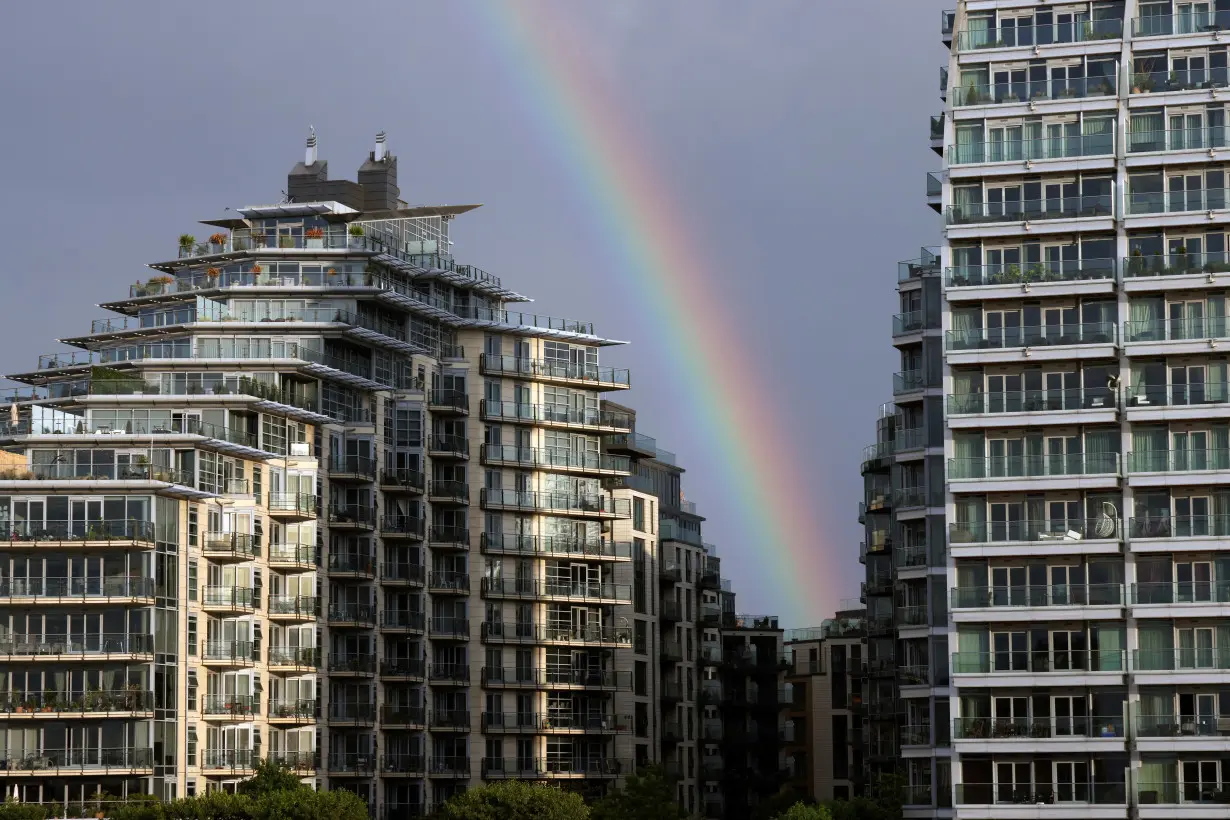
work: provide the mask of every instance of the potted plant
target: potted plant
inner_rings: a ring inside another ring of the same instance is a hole
[[[254,263],[251,269],[252,274],[260,275],[263,271],[263,267],[258,263]]]
[[[322,228],[316,227],[305,230],[306,243],[306,247],[311,248],[323,248],[324,244],[324,232]]]
[[[333,277],[337,276],[337,272],[336,268],[331,267],[327,269],[328,276]]]
[[[222,232],[214,232],[208,239],[211,251],[216,253],[221,251],[227,240],[227,235]]]
[[[188,234],[180,234],[179,241],[180,256],[189,255],[196,243],[196,239],[194,235]]]
[[[295,245],[293,236],[287,235],[280,235],[278,238],[278,248],[293,248]]]
[[[357,224],[351,224],[348,229],[348,233],[350,238],[350,247],[361,247],[363,243],[362,237],[366,234],[362,226]]]
[[[211,285],[215,284],[220,275],[220,270],[215,267],[208,267],[205,272],[205,274]]]

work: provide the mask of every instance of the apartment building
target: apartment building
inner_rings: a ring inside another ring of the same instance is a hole
[[[235,787],[262,758],[280,759],[317,787],[352,789],[381,817],[419,816],[460,790],[505,778],[544,780],[588,793],[602,792],[644,760],[661,760],[659,679],[697,698],[659,655],[659,591],[710,589],[697,523],[680,580],[659,563],[659,529],[701,520],[675,497],[669,516],[659,494],[610,481],[633,476],[632,415],[601,404],[603,394],[629,388],[629,373],[598,363],[606,340],[590,324],[509,310],[525,299],[490,273],[453,261],[450,223],[476,206],[409,207],[398,195],[397,164],[382,135],[354,181],[330,178],[312,137],[277,204],[237,208],[205,222],[206,240],[187,236],[81,335],[61,339],[74,351],[44,355],[6,394],[0,441],[7,451],[0,473],[0,781],[26,802],[80,801],[95,793],[177,796]],[[681,739],[682,799],[701,812],[700,749]],[[700,634],[688,633],[683,668],[699,668]]]
[[[1023,0],[968,0],[942,18],[950,59],[943,73],[944,113],[932,120],[931,145],[943,158],[943,171],[928,177],[927,200],[944,218],[944,241],[937,257],[901,282],[901,325],[893,328],[905,371],[920,361],[922,404],[944,393],[945,541],[926,530],[927,578],[950,587],[945,603],[936,584],[924,585],[933,641],[943,622],[950,654],[951,791],[937,762],[927,783],[902,740],[911,790],[907,816],[1189,818],[1223,816],[1230,791],[1230,635],[1225,482],[1230,471],[1226,384],[1227,205],[1225,112],[1230,79],[1224,33],[1230,25],[1227,2],[1091,2],[1045,5]],[[927,297],[942,286],[938,328]],[[942,361],[926,354],[928,343],[943,338]],[[924,356],[912,359],[913,337],[921,335]],[[944,542],[943,575],[931,558]],[[935,744],[940,710],[933,707],[930,723]],[[899,437],[893,458],[902,467]]]
[[[783,740],[785,753],[791,776],[787,785],[796,793],[820,802],[863,796],[865,788],[863,726],[867,718],[863,695],[866,636],[863,608],[847,604],[831,619],[825,620],[820,627],[786,630],[785,646],[790,658],[785,680],[792,686],[792,700],[784,725]]]

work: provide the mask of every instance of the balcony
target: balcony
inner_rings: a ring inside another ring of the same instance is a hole
[[[471,716],[469,711],[450,709],[434,709],[429,716],[429,729],[438,730],[468,732],[471,727]]]
[[[481,551],[486,554],[538,555],[589,560],[612,559],[631,559],[631,542],[616,542],[597,539],[583,540],[562,537],[521,535],[513,533],[482,533],[480,539]]]
[[[504,713],[482,712],[483,732],[492,733],[537,734],[586,734],[599,735],[631,732],[632,722],[630,715],[580,714],[555,712],[544,714],[529,712],[516,712]]]
[[[563,514],[608,519],[631,518],[630,501],[626,499],[615,499],[605,495],[586,495],[483,488],[481,492],[481,502],[486,509],[499,510],[554,512]]]
[[[427,495],[430,501],[437,504],[468,504],[470,491],[469,485],[463,481],[447,480],[432,480],[429,484]]]
[[[967,143],[947,146],[948,163],[954,166],[979,164],[1040,162],[1097,157],[1113,158],[1115,151],[1115,138],[1113,133],[1089,135],[1077,135],[1049,138],[1008,140],[980,143]]]
[[[0,751],[0,769],[8,773],[7,781],[25,774],[54,777],[81,774],[153,774],[152,750],[148,748],[110,748],[104,748],[32,750],[24,753],[10,750],[7,754]]]
[[[1215,777],[1209,769],[1218,765],[1216,761],[1192,760],[1180,760],[1177,765],[1171,764],[1171,771],[1182,769],[1191,779],[1171,781],[1160,781],[1142,780],[1138,785],[1138,810],[1140,818],[1180,818],[1184,820],[1199,820],[1203,818],[1224,818],[1230,801],[1230,791]]]
[[[897,314],[892,317],[892,333],[894,337],[897,337],[920,332],[924,329],[924,320],[922,310],[907,312],[908,313]]]
[[[1124,588],[1122,584],[1061,584],[1057,585],[1025,586],[956,587],[950,590],[954,622],[976,622],[991,619],[1001,622],[1010,621],[1071,620],[1104,617],[1108,614],[1118,617],[1117,610],[1125,604]],[[1107,614],[1106,607],[1117,611]]]
[[[659,579],[666,584],[671,584],[680,583],[683,578],[683,573],[682,568],[677,561],[662,559],[659,564]]]
[[[1206,449],[1190,449],[1186,450],[1150,450],[1128,453],[1128,472],[1134,486],[1168,484],[1189,484],[1193,482],[1192,474],[1221,474],[1230,469],[1230,450]],[[1152,476],[1152,480],[1142,481],[1134,480],[1136,476]],[[1165,474],[1183,474],[1180,478],[1166,479]]]
[[[1166,514],[1152,517],[1132,518],[1129,523],[1131,539],[1131,551],[1136,552],[1169,552],[1183,550],[1220,550],[1222,540],[1230,535],[1230,515],[1198,516],[1173,516]]]
[[[432,616],[429,621],[429,633],[432,638],[459,640],[470,640],[470,627],[468,619],[449,616]]]
[[[1122,818],[1126,816],[1127,797],[1125,784],[1086,782],[1081,781],[1038,786],[1003,783],[994,784],[962,783],[955,785],[959,817],[1006,819],[1019,818],[1054,818],[1060,820],[1078,812],[1088,818]],[[1113,811],[1097,808],[1084,810],[1083,806],[1118,807]],[[975,806],[986,806],[986,813],[971,809]]]
[[[922,370],[909,370],[893,374],[893,395],[898,396],[916,391],[921,391],[927,387],[932,386]]]
[[[1147,617],[1151,615],[1164,618],[1214,616],[1221,613],[1222,609],[1219,605],[1230,603],[1230,580],[1213,581],[1185,581],[1132,583],[1131,600],[1135,617]],[[1141,607],[1162,606],[1161,610],[1151,611]]]
[[[278,671],[290,671],[313,670],[320,667],[320,654],[314,647],[302,647],[270,646],[268,653],[268,665]]]
[[[452,686],[468,684],[471,679],[470,668],[467,663],[443,662],[430,663],[427,668],[429,681],[434,684],[443,684]]]
[[[335,602],[330,604],[327,613],[327,620],[331,627],[340,627],[370,628],[376,626],[376,614],[374,605],[351,603]]]
[[[1109,218],[1114,216],[1114,200],[1111,194],[1073,196],[1062,199],[1058,197],[1040,200],[1026,200],[1019,202],[998,203],[994,202],[956,204],[948,206],[946,213],[946,224],[951,226],[983,225],[1013,223],[1029,223],[1038,221],[1098,218]]]
[[[330,653],[328,660],[328,670],[331,675],[352,675],[369,677],[375,675],[377,663],[374,655],[343,653]]]
[[[273,723],[302,723],[313,722],[316,718],[319,703],[314,699],[276,699],[270,697],[268,703],[268,722]]]
[[[981,522],[955,522],[949,524],[949,549],[954,558],[986,557],[990,555],[1069,554],[1116,554],[1120,552],[1119,544],[1122,534],[1120,521],[1108,514],[1098,518]]]
[[[952,364],[975,364],[994,361],[1015,361],[1021,358],[1021,352],[1006,356],[993,351],[1023,351],[1028,350],[1034,358],[1045,359],[1084,357],[1106,358],[1114,355],[1117,328],[1114,322],[1091,322],[1029,327],[973,328],[965,330],[948,330],[945,335],[947,357]],[[1066,349],[1080,346],[1091,346],[1087,351],[1077,351]]]
[[[332,752],[327,756],[327,772],[332,776],[352,776],[365,777],[375,775],[375,755],[364,753]]]
[[[983,287],[1002,287],[1007,292],[1019,294],[1023,285],[1038,286],[1041,293],[1048,285],[1063,290],[1066,283],[1097,282],[1106,284],[1098,292],[1109,292],[1116,275],[1116,261],[1112,259],[1089,259],[1054,262],[1040,262],[951,267],[945,269],[945,286],[952,289]],[[966,298],[980,298],[987,294],[981,291],[969,293]],[[955,299],[963,298],[961,293],[949,297]]]
[[[515,356],[483,354],[480,358],[480,371],[485,374],[529,378],[537,380],[609,390],[630,388],[630,375],[628,370],[577,363],[525,358]]]
[[[1201,188],[1193,190],[1173,192],[1130,192],[1127,198],[1127,213],[1128,217],[1153,215],[1186,213],[1195,214],[1201,225],[1207,221],[1206,214],[1211,211],[1218,211],[1227,209],[1227,190],[1222,188]]]
[[[482,686],[489,688],[535,688],[548,687],[558,689],[594,689],[604,691],[627,690],[631,685],[631,672],[593,669],[549,669],[522,667],[482,667]]]
[[[450,525],[433,524],[428,532],[427,544],[434,549],[451,549],[468,550],[470,543],[470,533],[467,528]]]
[[[1116,487],[1120,469],[1119,453],[1107,453],[1082,453],[1048,456],[998,456],[987,458],[955,458],[949,460],[948,475],[949,482],[962,484],[960,491],[973,491],[977,488],[1030,491],[1048,487],[1065,488],[1071,486],[1074,478],[1099,476],[1108,479],[1103,482],[1096,482],[1096,486]],[[1095,483],[1083,482],[1080,486],[1093,487]],[[1053,479],[1053,481],[1039,483],[1043,479]]]
[[[376,561],[374,556],[349,552],[330,552],[327,562],[327,570],[330,575],[368,580],[374,580],[376,573]]]
[[[482,582],[482,594],[489,598],[522,598],[579,601],[591,601],[597,603],[631,603],[631,585],[600,582],[578,582],[546,580],[505,578],[484,578]]]
[[[533,448],[510,445],[496,445],[484,444],[481,449],[481,459],[484,464],[494,466],[512,466],[543,469],[547,471],[602,475],[627,475],[631,473],[630,457],[610,455],[604,453],[578,452],[561,448]]]
[[[404,561],[395,563],[387,562],[380,564],[380,580],[382,584],[391,585],[406,585],[423,586],[425,582],[425,568],[423,564],[413,563]]]
[[[954,107],[962,107],[1004,105],[1044,104],[1048,102],[1068,102],[1087,98],[1112,97],[1117,94],[1115,78],[1091,77],[1032,81],[1024,80],[986,85],[967,84],[963,87],[955,84],[952,90]]]
[[[438,458],[448,458],[469,459],[469,440],[465,436],[446,434],[436,434],[429,436],[427,446],[428,455]]]
[[[421,728],[426,726],[426,708],[422,706],[386,705],[380,708],[380,722],[383,727],[417,727]]]
[[[206,532],[203,537],[201,543],[202,556],[219,561],[247,561],[260,555],[260,548],[256,543],[253,536],[249,534],[229,532]]]
[[[576,627],[565,625],[545,625],[533,623],[505,623],[498,621],[487,621],[483,623],[482,640],[487,643],[542,644],[578,645],[585,646],[630,646],[631,632],[628,628],[598,627]]]
[[[401,775],[421,777],[426,773],[426,756],[419,754],[395,753],[381,755],[379,771],[384,776],[392,776]],[[387,812],[386,820],[402,820],[406,818],[419,817],[423,816],[423,806],[419,804],[392,804],[386,803],[385,807]]]
[[[268,611],[270,620],[296,622],[305,622],[314,621],[319,614],[320,608],[320,598],[315,596],[278,596],[270,595],[268,601]]]
[[[379,520],[379,529],[381,536],[387,539],[409,539],[422,540],[425,534],[426,524],[423,518],[415,516],[399,514],[381,516]]]
[[[308,568],[316,566],[315,551],[315,544],[271,544],[269,548],[268,562],[270,567],[274,569],[290,569],[295,570]]]
[[[377,477],[377,463],[375,458],[362,455],[347,455],[331,454],[325,463],[329,479],[341,483],[365,483],[374,482]]]
[[[450,389],[434,389],[429,391],[427,398],[428,409],[433,413],[442,414],[448,414],[469,415],[469,397],[462,391]]]
[[[1,603],[26,607],[44,605],[56,606],[94,604],[143,604],[152,605],[154,596],[154,582],[152,578],[119,576],[115,577],[47,577],[7,578],[0,579],[0,595]]]
[[[376,526],[376,512],[373,506],[334,504],[327,509],[327,520],[331,528],[338,529],[352,529],[373,530]]]
[[[955,427],[1012,426],[1031,423],[1058,424],[1109,423],[1117,419],[1116,395],[1108,388],[1104,387],[1072,388],[1073,389],[980,392],[947,395],[947,413],[949,417],[970,416],[969,422]]]
[[[134,685],[128,688],[112,690],[91,689],[84,691],[62,691],[51,689],[41,692],[0,691],[0,714],[7,719],[18,717],[33,719],[65,720],[81,717],[134,717],[154,712],[153,694]]]
[[[952,675],[976,675],[982,685],[1008,686],[1055,685],[1099,685],[1115,681],[1121,682],[1126,671],[1126,655],[1124,650],[1098,650],[1034,651],[1021,649],[992,652],[957,652],[952,655]],[[967,680],[959,685],[968,686],[975,684]]]
[[[997,29],[993,24],[985,29],[960,31],[956,33],[956,49],[961,52],[996,49],[1026,48],[1030,49],[1102,41],[1121,40],[1123,33],[1123,19],[1105,19],[1101,20],[1075,20],[1057,24],[1039,25],[1003,25]]]
[[[470,577],[467,573],[452,571],[443,571],[437,570],[429,573],[427,583],[428,591],[434,594],[451,594],[468,595],[470,590]]]
[[[267,760],[296,772],[309,773],[315,770],[317,766],[317,756],[315,752],[309,751],[275,751],[268,752]]]
[[[1138,649],[1133,651],[1132,670],[1139,678],[1138,682],[1144,685],[1171,683],[1219,683],[1225,679],[1225,672],[1230,669],[1230,647],[1189,647],[1188,648]]]
[[[632,429],[632,416],[626,413],[596,409],[575,408],[562,405],[483,400],[481,404],[481,415],[485,420],[501,422],[538,425],[542,426],[584,430],[602,433],[630,433]]]
[[[201,656],[203,664],[219,667],[242,667],[251,666],[257,658],[254,645],[251,641],[208,640],[202,646]]]
[[[259,699],[252,695],[222,694],[213,693],[202,696],[199,711],[208,718],[226,718],[238,720],[251,720],[253,716],[260,714],[260,708]]]
[[[426,662],[424,658],[401,658],[384,659],[380,661],[379,673],[382,678],[399,679],[408,679],[421,680],[426,678]]]
[[[315,495],[303,493],[274,493],[270,492],[268,498],[268,511],[272,517],[287,520],[293,520],[297,521],[308,520],[316,517],[316,507],[317,501]]]
[[[422,493],[425,488],[425,476],[423,471],[404,468],[387,468],[380,471],[379,482],[384,492],[399,492]]]
[[[1184,6],[1178,14],[1153,14],[1135,18],[1132,22],[1132,31],[1133,37],[1141,38],[1196,34],[1212,34],[1230,28],[1230,12],[1216,11],[1209,8],[1212,4]]]
[[[953,739],[959,743],[964,753],[1023,751],[1060,754],[1073,752],[1104,753],[1122,752],[1126,736],[1122,714],[1099,717],[1082,716],[1001,718],[963,717],[953,719]],[[1056,742],[1040,746],[1034,742],[1043,740]]]
[[[227,586],[206,586],[202,591],[201,605],[203,610],[207,612],[223,614],[245,613],[253,611],[259,603],[255,590],[249,587]]]
[[[1151,343],[1146,350],[1129,350],[1130,354],[1146,355],[1150,353],[1164,354],[1205,353],[1209,348],[1209,340],[1230,338],[1225,317],[1208,317],[1206,318],[1134,321],[1124,322],[1124,341],[1130,343]]]
[[[0,547],[26,550],[39,547],[58,548],[70,543],[72,548],[125,546],[155,542],[153,522],[130,519],[108,519],[88,521],[55,520],[34,522],[30,521],[19,522],[11,521],[0,523]]]
[[[361,725],[371,724],[375,722],[376,710],[374,703],[343,701],[334,700],[329,703],[328,718],[329,723]]]

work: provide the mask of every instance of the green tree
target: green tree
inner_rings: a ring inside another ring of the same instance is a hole
[[[161,804],[162,816],[163,820],[251,820],[254,816],[254,802],[250,796],[219,791],[212,791],[205,794],[167,802]]]
[[[278,762],[270,760],[263,760],[256,764],[256,772],[254,776],[240,783],[238,787],[238,792],[252,797],[261,797],[270,793],[288,791],[295,792],[306,787],[292,770]]]
[[[578,794],[566,792],[554,786],[518,781],[508,781],[483,786],[460,794],[447,801],[438,811],[436,817],[440,820],[588,820],[590,811]]]
[[[677,801],[673,782],[666,777],[662,769],[656,766],[645,766],[637,773],[629,776],[623,788],[610,792],[591,807],[592,820],[680,820],[687,817],[687,813]]]
[[[779,815],[777,820],[834,820],[828,808],[817,805],[809,805],[799,801],[792,806],[784,813]]]
[[[304,788],[292,790],[272,791],[255,800],[253,806],[253,820],[368,820],[367,804],[356,794],[347,790],[319,791]]]

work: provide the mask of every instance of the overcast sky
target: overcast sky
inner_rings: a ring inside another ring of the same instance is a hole
[[[532,297],[535,311],[596,322],[599,333],[634,343],[604,357],[633,371],[634,390],[616,397],[638,408],[640,424],[686,466],[685,491],[707,517],[705,539],[717,544],[744,611],[783,614],[789,627],[816,624],[839,604],[821,583],[811,601],[784,601],[767,557],[725,471],[724,442],[708,440],[686,416],[679,378],[660,347],[670,335],[650,326],[638,294],[595,233],[590,200],[544,133],[542,118],[503,58],[474,23],[485,0],[370,2],[81,2],[7,3],[0,38],[0,207],[6,242],[0,373],[31,369],[39,353],[62,349],[53,339],[82,332],[103,300],[117,298],[154,261],[171,255],[180,232],[203,234],[197,219],[219,217],[225,207],[276,201],[312,123],[333,177],[352,176],[382,128],[398,158],[402,197],[412,203],[485,203],[453,224],[456,254]],[[939,220],[924,204],[924,174],[939,162],[928,148],[927,116],[939,112],[940,8],[937,0],[539,0],[578,31],[568,47],[617,92],[663,183],[713,263],[711,286],[737,316],[751,360],[774,391],[764,423],[785,431],[805,467],[817,549],[850,597],[857,597],[861,448],[874,439],[874,410],[891,396],[890,315],[895,312],[895,263],[938,241]]]

